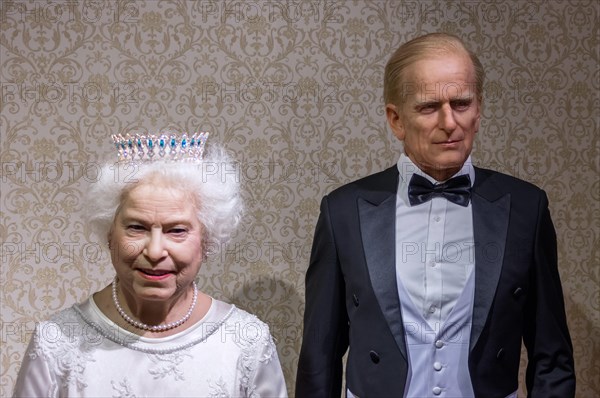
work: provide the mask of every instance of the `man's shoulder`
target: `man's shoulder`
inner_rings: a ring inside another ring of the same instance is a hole
[[[395,193],[397,189],[398,177],[398,171],[395,165],[384,170],[367,176],[350,182],[343,185],[330,192],[327,196],[333,199],[346,198],[366,193],[367,192],[386,192]]]
[[[492,187],[496,190],[506,193],[521,193],[533,195],[541,194],[543,192],[541,188],[532,183],[517,177],[494,170],[478,167],[474,167],[476,175],[475,180],[474,189],[488,189]]]

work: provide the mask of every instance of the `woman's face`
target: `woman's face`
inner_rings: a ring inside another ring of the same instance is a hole
[[[112,262],[118,276],[120,286],[124,294],[138,300],[162,301],[176,299],[187,290],[198,273],[202,260],[202,228],[196,213],[196,207],[191,195],[174,188],[168,188],[156,181],[151,181],[133,188],[124,198],[114,220],[109,236]]]

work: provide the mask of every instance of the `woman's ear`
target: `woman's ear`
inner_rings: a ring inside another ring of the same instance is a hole
[[[110,251],[112,248],[112,225],[107,235],[107,245]]]

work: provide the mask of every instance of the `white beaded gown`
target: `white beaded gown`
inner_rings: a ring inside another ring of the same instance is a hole
[[[203,319],[191,327],[177,334],[162,338],[147,338],[138,336],[119,327],[105,316],[91,298],[59,313],[50,320],[38,324],[25,354],[14,392],[15,397],[217,397],[287,397],[286,386],[274,343],[267,325],[254,316],[232,305],[213,299],[210,309]]]

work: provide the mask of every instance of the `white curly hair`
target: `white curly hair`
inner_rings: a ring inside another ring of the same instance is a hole
[[[225,243],[240,223],[243,207],[239,187],[239,170],[222,147],[211,145],[205,149],[203,160],[198,163],[159,161],[135,163],[109,163],[100,168],[97,180],[88,191],[86,205],[86,218],[92,231],[102,239],[107,238],[117,213],[125,197],[132,189],[141,184],[152,182],[157,177],[167,186],[183,191],[192,195],[197,206],[197,217],[203,227],[202,247],[205,256],[210,248],[214,248],[214,243]]]

